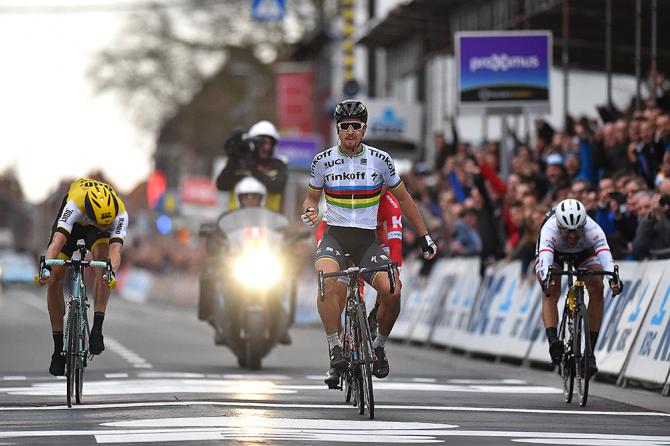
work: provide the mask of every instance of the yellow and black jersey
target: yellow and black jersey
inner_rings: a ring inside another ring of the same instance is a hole
[[[94,225],[103,231],[110,233],[110,243],[114,242],[123,243],[127,232],[128,220],[128,215],[124,204],[111,186],[101,181],[85,178],[80,178],[72,183],[66,195],[62,209],[57,221],[55,231],[60,232],[69,237],[75,224],[86,226],[92,226],[95,222],[88,217],[85,210],[85,198],[88,191],[94,188],[104,188],[114,195],[118,206],[116,218],[107,226]]]

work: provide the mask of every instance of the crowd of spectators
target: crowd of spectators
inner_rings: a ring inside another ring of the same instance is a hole
[[[534,261],[535,242],[546,213],[558,202],[566,198],[575,198],[584,203],[589,215],[601,226],[607,237],[615,259],[639,259],[664,255],[662,250],[670,248],[670,108],[667,100],[657,100],[625,112],[619,112],[612,108],[600,108],[600,119],[569,120],[565,131],[557,131],[543,121],[537,121],[533,145],[518,141],[510,158],[507,178],[502,177],[500,145],[496,143],[486,143],[478,147],[460,140],[453,124],[451,143],[446,143],[444,134],[436,134],[435,141],[438,153],[435,169],[430,169],[423,163],[417,163],[403,177],[406,186],[418,204],[442,256],[480,256],[484,266],[500,259],[520,259],[526,267]],[[405,253],[416,252],[417,237],[408,226],[404,233]],[[661,91],[662,99],[668,95]]]

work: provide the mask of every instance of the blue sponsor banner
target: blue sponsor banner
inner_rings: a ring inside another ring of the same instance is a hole
[[[477,108],[514,107],[549,108],[550,90],[550,72],[552,64],[551,39],[551,32],[512,32],[458,33],[456,37],[458,69],[458,88],[459,106],[467,108],[473,105]]]
[[[286,137],[282,136],[278,142],[278,147],[274,155],[286,159],[289,168],[309,171],[313,158],[322,148],[320,138],[312,136],[292,137]]]
[[[285,0],[252,0],[252,18],[257,21],[280,21],[284,18],[286,10],[286,5]]]

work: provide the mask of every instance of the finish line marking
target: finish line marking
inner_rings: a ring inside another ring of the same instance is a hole
[[[214,406],[252,408],[322,409],[343,409],[350,410],[349,405],[339,404],[298,404],[222,401],[167,401],[165,402],[128,403],[91,404],[75,405],[71,410],[64,406],[1,406],[0,411],[19,411],[74,410],[130,408],[167,407],[184,406]],[[387,410],[409,410],[455,412],[525,413],[530,414],[586,415],[616,416],[621,417],[635,416],[652,417],[670,417],[669,413],[655,412],[620,412],[606,411],[535,409],[484,407],[395,405],[375,404],[376,408]]]

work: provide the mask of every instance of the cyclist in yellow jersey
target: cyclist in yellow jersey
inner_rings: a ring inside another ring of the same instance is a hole
[[[117,272],[121,262],[121,252],[128,225],[128,216],[123,203],[111,186],[101,181],[85,178],[80,178],[72,183],[64,199],[56,219],[53,224],[45,259],[69,259],[76,249],[77,241],[83,239],[94,260],[102,261],[111,260],[113,273]],[[66,270],[64,266],[52,266],[42,279],[39,273],[34,279],[41,285],[48,284],[47,299],[54,343],[54,351],[49,371],[54,376],[64,375],[65,357],[61,355],[63,344],[63,319],[65,312],[63,289]],[[117,284],[113,274],[111,281],[107,282],[102,270],[97,269],[93,288],[94,304],[94,322],[90,334],[89,347],[92,354],[99,354],[105,349],[102,331],[102,325],[111,289],[115,288]]]

